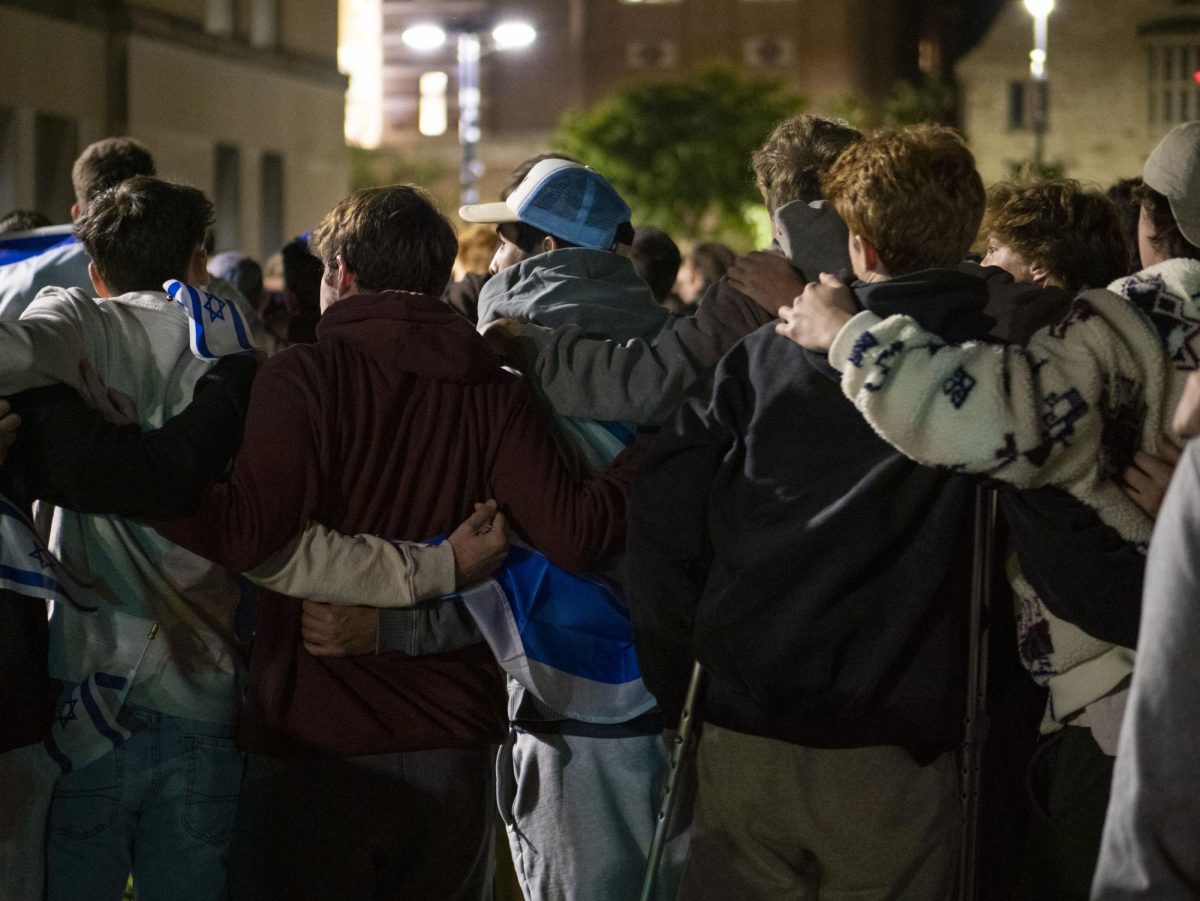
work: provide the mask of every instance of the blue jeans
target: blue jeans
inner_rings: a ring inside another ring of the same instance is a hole
[[[138,901],[216,901],[225,887],[227,849],[232,834],[243,768],[243,757],[233,738],[233,726],[179,718],[126,704],[120,719],[136,733],[123,745],[77,771],[58,777],[51,806],[47,845],[47,896],[50,901],[119,901],[132,871]]]

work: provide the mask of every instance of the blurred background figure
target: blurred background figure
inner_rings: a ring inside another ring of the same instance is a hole
[[[289,344],[310,344],[316,340],[315,329],[321,314],[320,305],[320,285],[324,270],[323,263],[310,254],[306,236],[299,236],[282,247],[283,303],[288,315],[285,341]]]
[[[1142,177],[1137,177],[1120,179],[1109,187],[1106,192],[1107,197],[1116,205],[1120,218],[1122,231],[1129,247],[1130,255],[1129,268],[1125,274],[1131,274],[1142,269],[1138,248],[1137,233],[1141,206],[1138,192],[1142,186]]]
[[[35,211],[23,210],[14,210],[0,217],[0,235],[9,234],[28,231],[53,225],[49,218]]]
[[[721,279],[732,264],[736,256],[733,250],[723,244],[715,242],[702,242],[697,244],[687,256],[680,269],[676,286],[676,291],[687,311],[693,311],[710,287]]]
[[[473,323],[478,322],[477,307],[479,292],[489,277],[489,266],[498,244],[498,239],[494,228],[473,223],[458,234],[459,246],[452,270],[452,280],[443,294],[443,300],[454,309]]]
[[[657,302],[675,314],[692,312],[673,291],[681,263],[681,253],[673,239],[663,230],[650,226],[639,226],[635,230],[630,256],[633,266],[639,277],[649,285]]]

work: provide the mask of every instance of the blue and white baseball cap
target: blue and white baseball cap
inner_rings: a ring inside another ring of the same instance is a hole
[[[596,172],[580,164],[560,159],[548,159],[537,163],[504,202],[466,205],[460,208],[460,217],[467,222],[486,223],[524,222],[553,236],[578,246],[607,251],[613,249],[619,226],[632,220],[630,208],[608,182]]]

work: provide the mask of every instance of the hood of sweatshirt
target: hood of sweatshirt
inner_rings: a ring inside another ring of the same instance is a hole
[[[319,320],[316,331],[318,342],[344,340],[360,345],[372,355],[388,359],[388,365],[419,375],[443,381],[462,383],[480,382],[494,377],[500,367],[499,360],[467,320],[437,298],[398,290],[347,297],[330,306]]]
[[[800,270],[804,278],[815,281],[821,272],[840,274],[850,270],[851,264],[848,252],[848,228],[830,205],[822,199],[811,203],[797,200],[782,206],[775,212],[775,220],[780,232],[778,239],[779,245],[794,267]]]
[[[481,290],[478,302],[479,325],[500,318],[509,318],[553,328],[576,324],[588,338],[623,340],[635,338],[654,339],[670,318],[670,313],[656,302],[650,288],[637,274],[628,258],[618,254],[582,248],[564,248],[531,257],[494,275]]]

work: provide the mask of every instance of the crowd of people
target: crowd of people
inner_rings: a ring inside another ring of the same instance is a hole
[[[0,899],[117,901],[130,881],[138,899],[491,899],[499,831],[526,900],[1200,897],[1195,765],[1194,569],[1186,541],[1200,526],[1200,460],[1186,440],[1200,422],[1200,122],[1176,127],[1150,154],[1140,179],[1105,192],[1068,179],[1019,179],[985,188],[964,138],[939,124],[859,132],[845,122],[804,113],[779,124],[749,163],[774,225],[771,246],[743,255],[647,227],[601,173],[554,153],[523,162],[496,202],[462,206],[460,234],[420,187],[399,184],[354,192],[271,261],[211,248],[212,203],[198,190],[158,178],[151,151],[130,137],[98,141],[76,161],[72,234],[46,242],[45,219],[20,211],[0,220],[20,251],[0,268]],[[979,514],[995,497],[995,571],[980,571]]]

